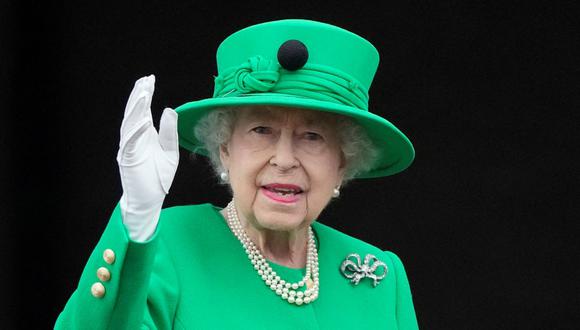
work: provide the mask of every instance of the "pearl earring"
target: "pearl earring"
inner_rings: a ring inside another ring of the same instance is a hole
[[[334,188],[332,196],[335,198],[339,197],[340,193],[339,187],[341,186],[338,186]]]
[[[228,182],[229,178],[229,176],[227,172],[226,171],[222,171],[220,174],[220,179],[224,182]]]

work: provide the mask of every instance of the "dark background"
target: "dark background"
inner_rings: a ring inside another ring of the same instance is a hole
[[[384,2],[382,6],[365,3],[326,4],[318,2],[236,2],[156,1],[132,4],[95,0],[81,5],[7,1],[0,4],[1,108],[0,200],[1,284],[0,328],[51,328],[77,283],[85,263],[122,192],[115,159],[124,105],[136,79],[153,73],[158,78],[152,107],[156,128],[162,109],[212,95],[215,51],[222,39],[239,28],[265,21],[284,18],[311,18],[344,27],[369,39],[381,53],[381,63],[371,90],[371,110],[389,119],[411,139],[416,149],[416,160],[407,171],[391,177],[353,182],[323,214],[319,221],[400,255],[411,283],[418,320],[422,329],[571,329],[578,325],[579,298],[578,243],[578,151],[579,93],[578,14],[570,1],[553,2],[455,1]],[[228,199],[226,191],[215,184],[204,158],[193,162],[182,149],[179,169],[165,206],[209,202],[224,206]]]

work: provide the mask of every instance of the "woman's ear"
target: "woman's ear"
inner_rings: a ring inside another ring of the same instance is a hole
[[[343,152],[341,152],[340,163],[338,170],[338,174],[340,183],[342,183],[344,177],[346,172],[347,164],[346,158]]]
[[[338,174],[338,178],[336,186],[342,186],[345,174],[345,168],[344,168],[340,170]]]
[[[222,165],[224,169],[229,169],[230,156],[229,154],[228,145],[226,144],[221,144],[219,150],[220,154],[220,158]]]

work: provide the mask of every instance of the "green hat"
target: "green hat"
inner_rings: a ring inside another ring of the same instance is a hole
[[[206,114],[216,108],[255,105],[270,105],[303,108],[340,114],[350,117],[363,127],[379,151],[377,163],[370,171],[358,174],[357,178],[368,178],[392,175],[406,169],[414,160],[414,149],[408,138],[387,120],[368,111],[368,92],[379,62],[379,53],[369,41],[349,31],[329,24],[304,19],[287,19],[253,25],[233,33],[220,44],[217,51],[217,72],[213,97],[184,104],[175,109],[178,114],[178,132],[181,147],[206,156],[207,152],[195,137],[193,127]]]

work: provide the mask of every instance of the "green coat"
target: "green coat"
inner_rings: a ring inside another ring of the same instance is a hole
[[[249,261],[239,241],[230,231],[218,207],[208,204],[170,207],[162,210],[159,225],[154,235],[149,241],[142,243],[131,241],[121,218],[120,208],[118,203],[105,230],[88,261],[77,287],[56,322],[55,329],[301,329],[418,329],[409,285],[403,265],[395,254],[385,251],[317,222],[313,224],[319,250],[319,298],[310,304],[298,306],[284,301],[266,286]],[[369,252],[388,265],[388,275],[374,289],[369,278],[364,278],[356,286],[339,271],[341,263],[349,253],[357,253],[363,258]],[[298,281],[303,277],[305,269],[294,269],[271,263],[273,269],[286,281]],[[98,299],[91,294],[91,286],[100,281],[105,289],[105,295]],[[102,266],[110,271],[110,279],[102,282],[95,273]],[[102,255],[107,248],[114,252],[114,263],[106,263]]]

